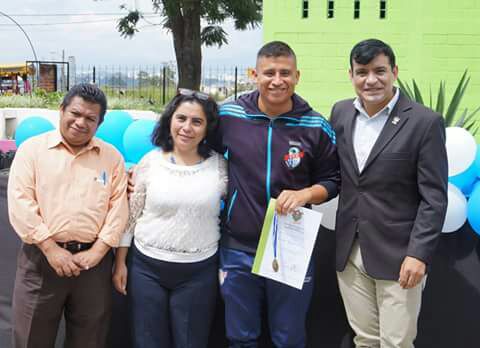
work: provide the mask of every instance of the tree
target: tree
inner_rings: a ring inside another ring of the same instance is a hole
[[[198,90],[200,86],[202,57],[201,48],[202,44],[209,46],[216,46],[220,47],[228,42],[226,33],[221,26],[224,21],[230,18],[234,20],[235,29],[240,30],[257,27],[261,20],[262,0],[151,0],[155,12],[159,13],[163,21],[161,25],[172,33],[178,71],[179,87]],[[131,37],[138,31],[137,25],[143,15],[137,10],[132,10],[118,22],[117,28],[123,37]]]

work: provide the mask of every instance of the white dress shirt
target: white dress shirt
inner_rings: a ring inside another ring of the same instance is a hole
[[[360,172],[362,172],[369,155],[388,118],[399,98],[399,89],[397,88],[393,97],[387,105],[373,116],[369,116],[363,107],[359,98],[358,97],[354,100],[353,105],[358,111],[355,122],[353,134],[353,142],[354,150],[358,166]]]

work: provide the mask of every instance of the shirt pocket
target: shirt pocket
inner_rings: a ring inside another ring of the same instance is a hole
[[[111,174],[105,171],[101,171],[98,173],[90,173],[82,179],[84,189],[78,193],[81,195],[84,206],[91,214],[101,219],[106,213],[108,209],[111,187]]]

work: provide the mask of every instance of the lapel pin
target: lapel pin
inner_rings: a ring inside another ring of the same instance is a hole
[[[401,119],[397,116],[395,116],[392,120],[392,124],[397,125],[400,120]]]

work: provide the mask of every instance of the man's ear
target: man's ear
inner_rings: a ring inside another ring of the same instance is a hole
[[[255,83],[257,82],[258,76],[258,72],[256,67],[252,69],[251,75]]]
[[[399,71],[397,64],[393,69],[392,71],[394,76],[394,80],[397,80]]]

